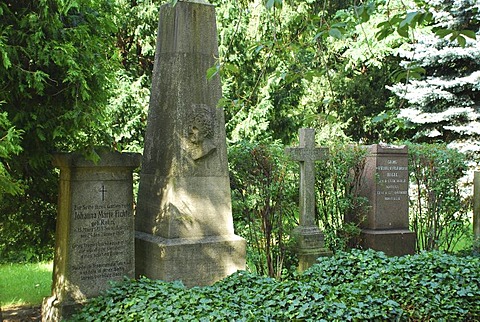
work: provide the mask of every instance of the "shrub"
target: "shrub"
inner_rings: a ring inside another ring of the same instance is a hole
[[[279,278],[288,269],[296,265],[296,257],[294,251],[294,241],[290,238],[293,228],[298,225],[299,175],[298,164],[287,157],[281,144],[275,143],[258,144],[245,142],[241,142],[229,147],[230,172],[232,192],[232,205],[237,233],[248,240],[247,262],[250,269],[260,274]],[[330,152],[327,159],[316,163],[316,221],[325,233],[326,246],[333,251],[346,250],[359,232],[357,215],[366,207],[366,200],[358,196],[358,188],[365,161],[365,149],[343,143],[334,143],[329,146]]]
[[[410,184],[410,220],[412,228],[416,233],[417,243],[417,251],[426,250],[442,249],[448,251],[452,251],[458,241],[467,234],[469,229],[468,204],[462,198],[459,185],[459,180],[464,174],[466,170],[465,156],[456,150],[450,149],[444,144],[413,144],[408,144],[409,152]]]
[[[329,146],[329,156],[325,161],[317,162],[316,179],[316,198],[317,206],[316,217],[325,234],[326,246],[333,251],[345,250],[353,246],[353,242],[355,238],[360,232],[358,225],[361,221],[361,214],[365,213],[368,201],[358,195],[361,175],[365,165],[365,158],[367,151],[361,147],[343,143],[334,143]]]
[[[297,194],[291,169],[291,162],[287,161],[281,145],[276,143],[256,144],[245,142],[241,142],[229,147],[230,172],[232,195],[232,205],[236,231],[240,235],[248,240],[247,249],[247,262],[250,269],[260,274],[280,278],[284,267],[289,268],[296,265],[292,250],[293,242],[290,238],[291,232],[297,223]]]
[[[346,321],[377,320],[416,321],[478,321],[480,315],[480,257],[458,257],[440,252],[423,252],[417,255],[401,257],[387,257],[382,252],[354,250],[350,252],[339,252],[331,258],[323,258],[303,274],[294,279],[279,281],[269,277],[261,277],[251,273],[240,271],[209,287],[185,289],[180,282],[168,283],[146,279],[128,280],[111,288],[103,296],[92,299],[71,321],[264,321]]]

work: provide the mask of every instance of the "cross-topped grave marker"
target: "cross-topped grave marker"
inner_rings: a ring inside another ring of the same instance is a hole
[[[315,162],[326,158],[329,149],[315,147],[315,129],[303,128],[299,130],[299,147],[288,147],[285,151],[293,160],[300,162],[300,200],[299,204],[300,208],[300,224],[295,230],[299,244],[299,270],[302,271],[308,268],[315,262],[317,258],[323,255],[329,255],[329,251],[324,248],[324,239],[323,234],[315,223]]]

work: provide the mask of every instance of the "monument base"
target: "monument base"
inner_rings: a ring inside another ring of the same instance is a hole
[[[389,230],[380,230],[362,229],[360,237],[360,246],[364,248],[368,248],[384,252],[387,256],[400,256],[415,253],[415,248],[416,238],[415,233],[407,229]]]
[[[69,318],[74,314],[78,312],[82,307],[84,303],[61,301],[60,302],[56,296],[51,296],[43,299],[41,310],[42,322],[57,322],[62,321]]]
[[[201,238],[184,238],[168,239],[137,231],[135,243],[136,253],[136,275],[167,281],[181,280],[186,287],[211,285],[216,282],[239,270],[245,270],[246,261],[245,257],[246,249],[246,241],[237,235],[225,236],[209,236]]]
[[[328,257],[333,255],[332,251],[326,248],[315,248],[313,249],[299,249],[298,254],[298,270],[299,272],[303,272],[309,268],[316,263],[317,263],[318,258],[323,257]]]
[[[332,252],[324,246],[324,236],[321,230],[316,226],[299,226],[295,228],[293,233],[295,237],[297,242],[298,254],[298,271],[303,272],[317,262],[318,257],[322,257],[331,256]]]

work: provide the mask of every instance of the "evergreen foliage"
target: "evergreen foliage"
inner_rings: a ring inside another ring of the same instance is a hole
[[[334,143],[330,142],[327,146],[329,147],[329,156],[325,161],[317,162],[316,167],[316,219],[325,235],[325,245],[333,252],[344,251],[355,246],[354,243],[360,232],[359,224],[362,220],[367,211],[368,203],[366,199],[359,196],[362,174],[364,170],[367,150],[350,144]]]
[[[322,258],[319,262],[297,278],[281,281],[244,272],[238,272],[209,287],[187,289],[179,282],[170,283],[145,279],[126,281],[107,291],[105,295],[91,300],[71,321],[223,321],[375,321],[379,320],[406,321],[474,321],[480,319],[480,282],[479,257],[457,257],[440,252],[424,253],[412,256],[398,257],[388,257],[379,252],[354,250],[350,253],[342,252],[330,258]]]
[[[433,15],[436,22],[435,29],[443,28],[441,32],[437,31],[443,38],[431,33],[427,33],[418,37],[418,41],[410,46],[408,50],[400,51],[400,55],[405,59],[403,63],[407,68],[420,68],[424,72],[424,76],[412,77],[405,83],[400,83],[391,87],[392,91],[405,101],[398,117],[406,119],[415,131],[414,140],[422,142],[445,142],[464,152],[477,153],[480,149],[478,141],[480,137],[480,43],[476,38],[480,33],[480,8],[477,0],[446,0],[444,1],[428,1],[432,6]]]
[[[8,129],[16,129],[22,133],[21,141],[14,139],[15,148],[8,153],[19,153],[8,161],[10,181],[22,185],[23,193],[17,195],[5,194],[0,205],[0,256],[6,256],[18,250],[24,250],[18,256],[24,259],[35,257],[52,247],[58,178],[50,163],[51,153],[58,150],[91,149],[97,145],[110,144],[110,139],[103,129],[105,122],[104,108],[116,63],[115,58],[116,52],[111,34],[115,32],[115,27],[112,23],[110,1],[99,2],[87,0],[69,1],[52,0],[36,1],[21,1],[4,1],[0,3],[0,96],[2,116]]]
[[[21,148],[20,143],[22,131],[15,129],[9,120],[6,112],[0,113],[0,202],[1,202],[4,194],[17,195],[22,192],[21,184],[12,177],[9,171],[10,168],[9,161],[13,156],[21,152]]]
[[[278,143],[273,144],[251,143],[243,141],[229,147],[229,159],[232,194],[232,208],[236,233],[247,239],[247,266],[251,272],[281,279],[289,275],[297,266],[297,259],[295,253],[296,242],[292,237],[294,228],[298,226],[299,206],[299,172],[297,162],[290,160],[284,152],[284,146]],[[325,233],[326,247],[335,252],[353,247],[353,241],[360,231],[358,225],[361,215],[366,211],[366,200],[357,195],[367,150],[344,143],[329,144],[330,152],[327,158],[316,164],[316,222]]]

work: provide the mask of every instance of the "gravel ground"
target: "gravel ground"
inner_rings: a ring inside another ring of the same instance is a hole
[[[24,306],[18,307],[13,307],[5,309],[0,312],[0,321],[7,322],[24,322],[41,321],[41,306],[34,307]]]

